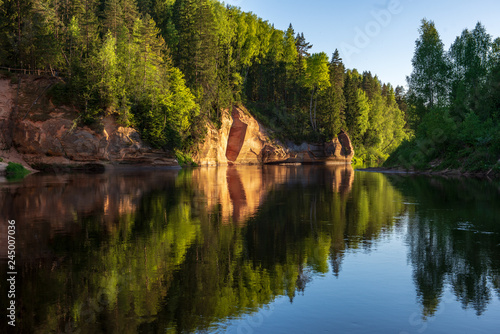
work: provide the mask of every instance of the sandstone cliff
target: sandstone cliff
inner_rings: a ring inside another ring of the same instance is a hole
[[[118,125],[113,116],[107,116],[102,121],[103,127],[91,129],[85,126],[78,126],[74,120],[77,116],[76,111],[70,107],[56,107],[44,94],[48,87],[57,82],[56,78],[30,78],[22,81],[19,97],[14,87],[5,79],[0,79],[0,127],[2,134],[0,141],[0,157],[37,168],[44,168],[44,166],[65,166],[76,167],[88,164],[141,164],[151,166],[178,166],[177,161],[169,154],[160,150],[155,150],[142,141],[138,132],[133,129]],[[14,109],[14,98],[19,102]]]
[[[232,112],[226,111],[223,116],[221,128],[217,129],[211,125],[207,125],[207,135],[205,139],[198,147],[194,159],[200,166],[256,164],[270,163],[277,161],[285,161],[289,156],[285,147],[277,141],[271,140],[266,130],[242,107],[233,107]]]
[[[350,163],[354,155],[353,147],[347,133],[341,131],[335,139],[328,143],[310,144],[305,142],[298,146],[291,143],[284,144],[276,140],[271,140],[266,129],[242,107],[233,107],[232,112],[225,112],[220,129],[216,129],[211,125],[207,125],[207,137],[198,147],[194,159],[199,165],[206,166],[285,163],[312,163],[341,164]]]
[[[46,94],[47,89],[58,82],[58,78],[29,78],[23,79],[20,89],[11,85],[7,79],[0,79],[0,127],[2,135],[0,139],[0,156],[10,161],[22,163],[38,169],[53,166],[66,166],[75,167],[88,165],[117,164],[128,164],[154,166],[178,166],[177,161],[167,152],[153,149],[141,140],[139,133],[135,129],[119,126],[112,115],[102,118],[102,127],[77,126],[75,119],[79,116],[74,107],[55,106]],[[207,136],[195,150],[194,161],[202,166],[214,166],[291,163],[313,163],[340,164],[350,163],[354,153],[351,143],[347,134],[343,131],[332,141],[328,143],[294,145],[293,143],[284,144],[272,139],[268,131],[243,107],[235,107],[222,113],[221,128],[216,128],[211,124],[207,124]]]

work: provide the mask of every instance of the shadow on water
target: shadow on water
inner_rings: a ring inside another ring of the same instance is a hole
[[[409,257],[414,270],[415,286],[426,315],[432,315],[439,303],[445,284],[451,283],[455,293],[465,306],[472,305],[480,315],[492,297],[491,285],[498,291],[499,249],[497,211],[491,212],[491,200],[498,202],[498,188],[491,184],[459,185],[451,181],[405,178],[372,173],[355,173],[350,166],[265,166],[255,167],[201,168],[192,170],[56,176],[32,175],[22,183],[0,187],[0,220],[16,219],[19,275],[18,328],[22,332],[52,332],[83,333],[188,332],[211,329],[216,323],[256,311],[283,295],[293,302],[298,292],[303,292],[314,277],[329,275],[339,276],[347,252],[360,249],[369,252],[384,236],[394,232],[408,230]],[[1,224],[0,248],[6,249],[5,226]],[[1,253],[2,275],[5,275],[5,254]],[[462,199],[458,193],[469,193]],[[410,219],[406,226],[402,217]]]

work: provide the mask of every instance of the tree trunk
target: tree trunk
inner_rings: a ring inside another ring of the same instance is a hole
[[[316,131],[317,127],[317,118],[316,114],[317,106],[317,96],[315,100],[314,111],[314,128]]]
[[[314,129],[314,125],[312,115],[313,98],[314,94],[314,86],[311,93],[310,106],[310,120],[312,128]]]

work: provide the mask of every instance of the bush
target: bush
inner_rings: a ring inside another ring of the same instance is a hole
[[[192,166],[196,167],[197,165],[189,155],[178,150],[175,150],[175,155],[179,165],[184,166]]]
[[[9,176],[19,177],[23,177],[28,174],[29,174],[29,171],[22,166],[21,164],[17,163],[9,162],[7,167],[6,168],[6,174]]]

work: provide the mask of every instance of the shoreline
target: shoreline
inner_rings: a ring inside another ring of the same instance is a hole
[[[487,178],[496,178],[500,177],[500,172],[491,170],[487,171],[475,172],[464,172],[457,169],[433,170],[414,170],[395,167],[368,167],[366,168],[360,168],[355,171],[374,172],[390,174],[403,174],[437,176],[449,176],[464,177]]]

